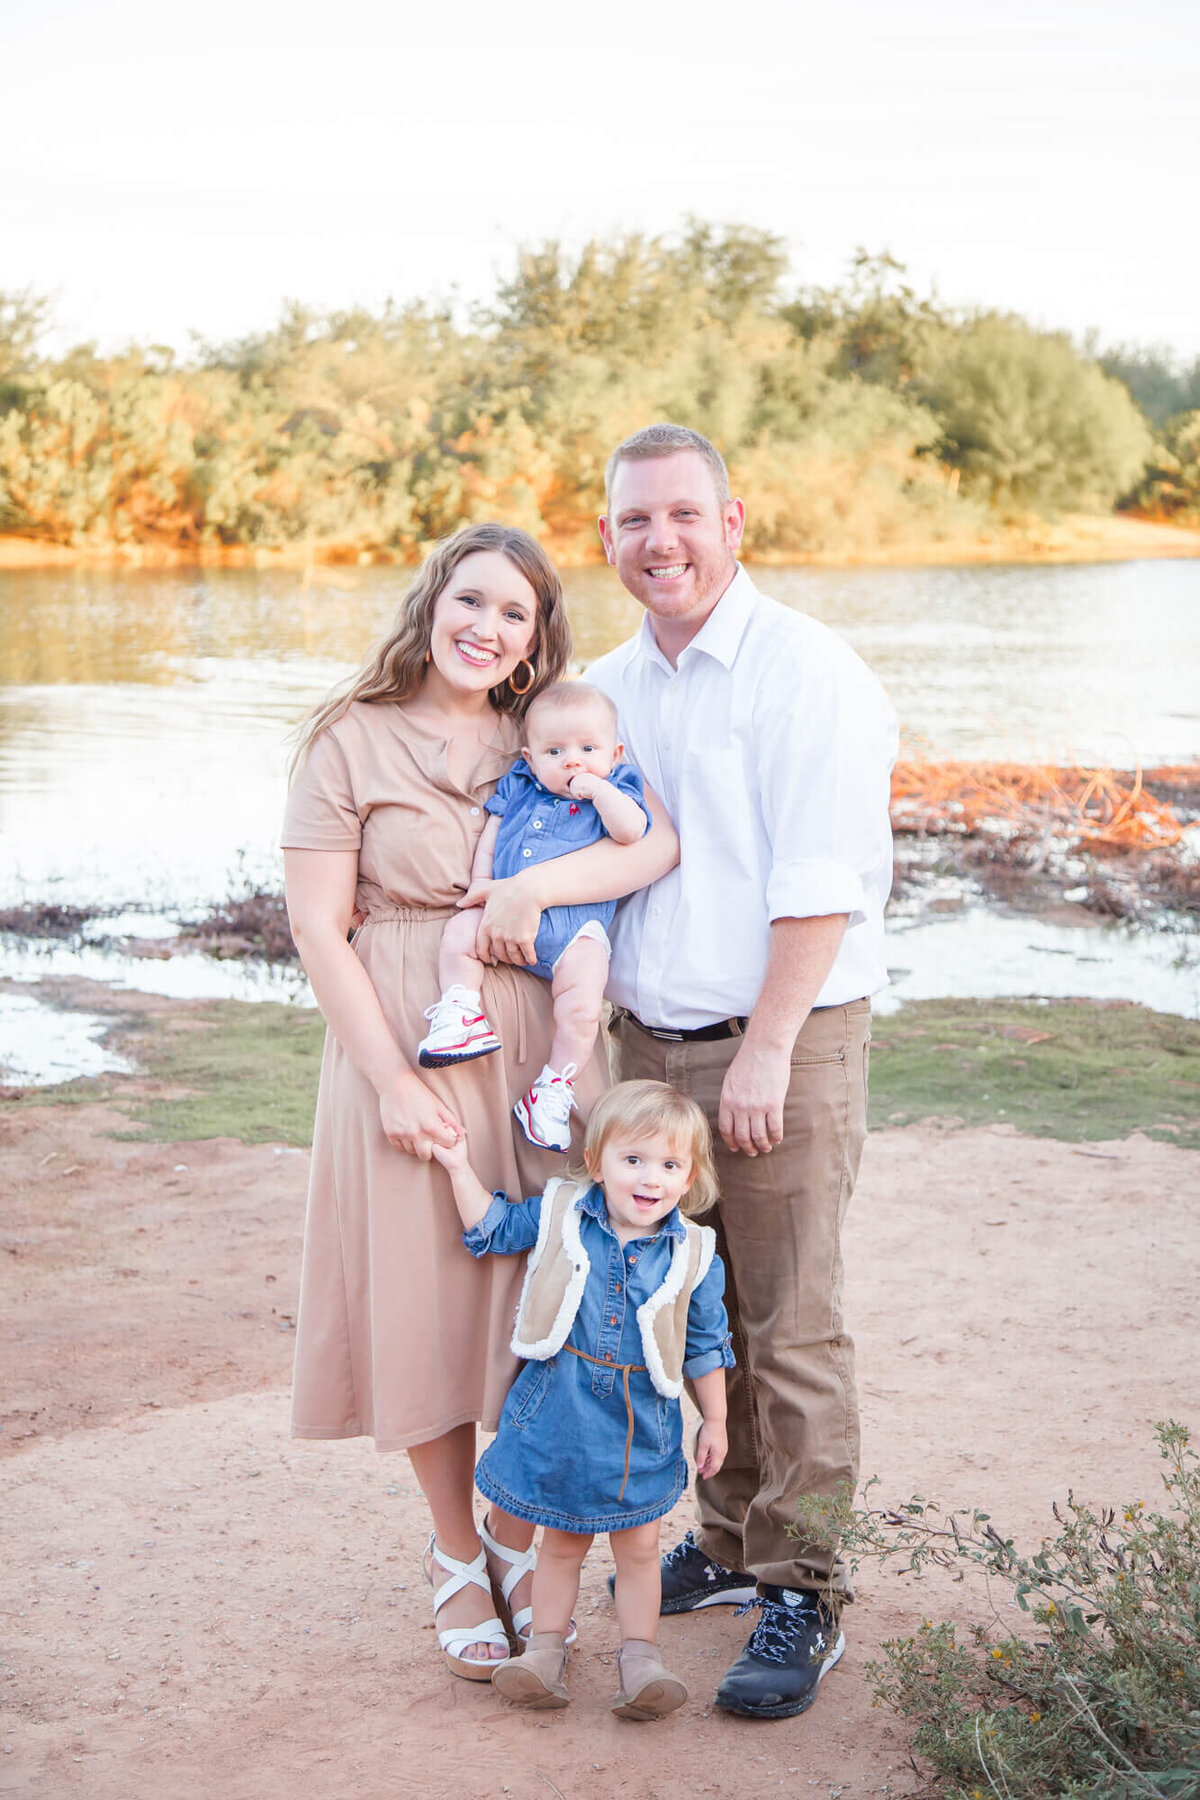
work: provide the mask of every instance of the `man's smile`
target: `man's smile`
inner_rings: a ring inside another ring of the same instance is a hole
[[[690,565],[686,562],[680,562],[675,564],[647,568],[647,572],[654,580],[676,580],[685,573]]]

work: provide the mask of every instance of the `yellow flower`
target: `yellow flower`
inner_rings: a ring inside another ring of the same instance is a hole
[[[1056,1613],[1056,1604],[1051,1600],[1048,1604],[1047,1609],[1048,1614],[1053,1615]]]
[[[1003,1657],[1003,1650],[999,1647],[994,1647],[991,1652],[992,1658],[996,1660],[1001,1660]]]
[[[1035,1711],[1030,1714],[1031,1722],[1035,1723],[1040,1722],[1042,1715],[1039,1711]]]

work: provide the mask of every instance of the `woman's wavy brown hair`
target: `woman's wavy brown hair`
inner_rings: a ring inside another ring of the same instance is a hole
[[[431,639],[431,620],[435,603],[462,559],[479,551],[501,552],[530,583],[537,600],[536,630],[529,655],[536,677],[525,694],[514,694],[507,680],[489,692],[495,710],[520,717],[540,691],[561,679],[571,651],[571,636],[558,574],[539,544],[524,531],[494,523],[479,523],[464,528],[434,546],[402,602],[394,630],[378,644],[358,673],[317,707],[299,727],[294,764],[301,762],[318,736],[345,713],[353,702],[402,701],[414,695],[421,683]]]

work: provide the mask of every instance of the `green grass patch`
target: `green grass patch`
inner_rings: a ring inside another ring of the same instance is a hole
[[[1137,1007],[1065,1002],[955,1000],[913,1003],[875,1022],[871,1074],[871,1128],[908,1124],[932,1116],[956,1116],[969,1125],[1009,1122],[1023,1132],[1072,1142],[1123,1137],[1136,1129],[1188,1148],[1200,1149],[1200,1024]],[[247,1142],[310,1143],[324,1029],[319,1013],[282,1004],[225,1001],[125,1019],[113,1034],[139,1071],[132,1080],[112,1076],[31,1092],[16,1104],[31,1105],[104,1100],[128,1115],[134,1136],[162,1142],[233,1136]]]
[[[870,1121],[872,1128],[912,1123],[930,1116],[956,1115],[969,1125],[1008,1121],[1024,1133],[1073,1141],[1123,1138],[1135,1129],[1189,1148],[1200,1148],[1200,1023],[1138,1007],[1069,1002],[937,1000],[913,1003],[874,1022],[871,1069]]]
[[[164,1142],[234,1136],[247,1143],[276,1142],[311,1144],[314,1109],[325,1027],[318,1012],[282,1004],[224,1001],[182,1012],[177,1018],[145,1018],[131,1022],[120,1034],[121,1048],[131,1055],[152,1091],[132,1094],[119,1082],[106,1082],[107,1098],[141,1128],[130,1135]]]

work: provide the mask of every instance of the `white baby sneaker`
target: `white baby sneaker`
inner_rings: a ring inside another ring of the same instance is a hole
[[[425,1011],[424,1016],[430,1023],[430,1030],[417,1047],[420,1066],[435,1068],[467,1061],[499,1050],[502,1042],[493,1031],[481,1005],[480,995],[460,985],[452,985],[436,1004]]]
[[[557,1151],[566,1151],[570,1146],[570,1114],[575,1105],[573,1090],[573,1078],[577,1071],[576,1064],[567,1063],[561,1073],[556,1073],[547,1063],[530,1089],[514,1106],[514,1113],[528,1140],[537,1146]]]

